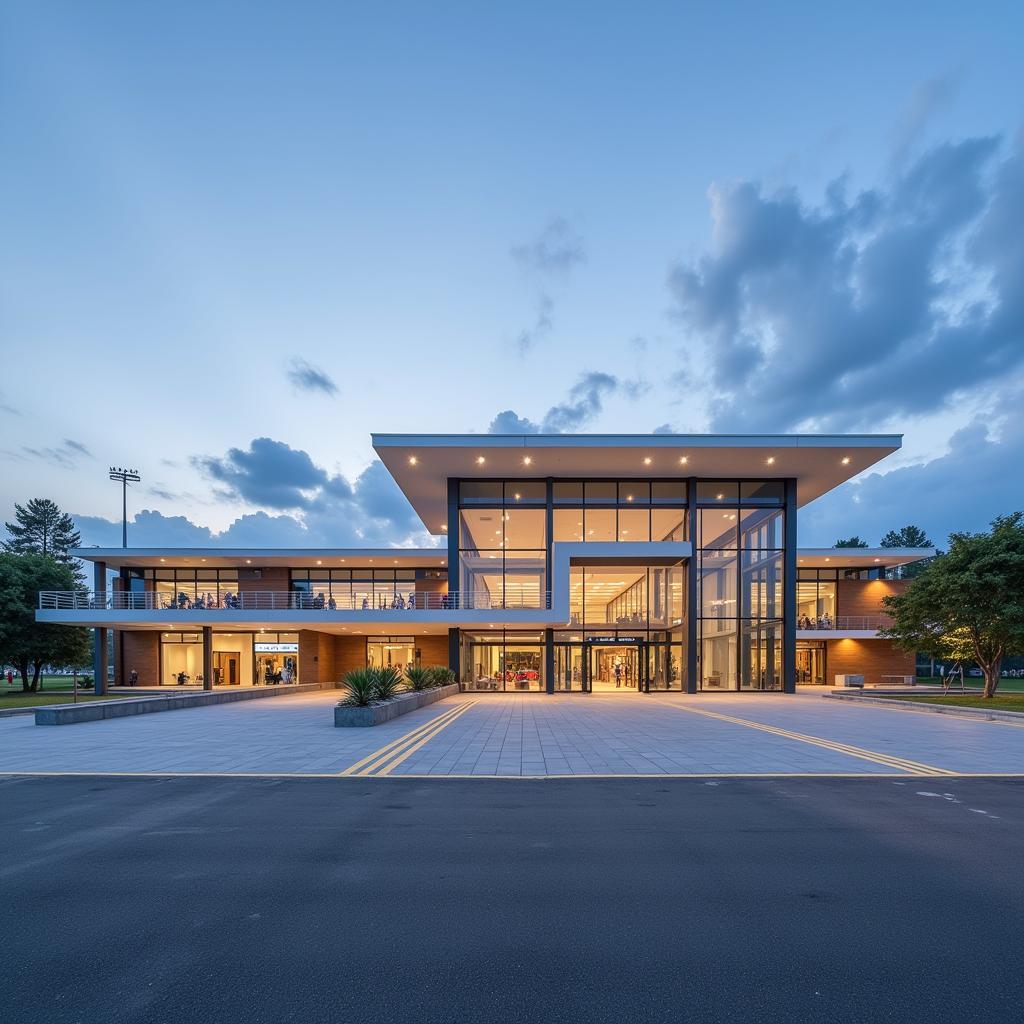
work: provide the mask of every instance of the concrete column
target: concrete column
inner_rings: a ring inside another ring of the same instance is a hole
[[[212,690],[214,681],[213,674],[213,669],[212,628],[208,626],[204,626],[202,631],[203,641],[203,688],[208,691]]]
[[[94,692],[99,696],[107,693],[108,662],[107,631],[105,627],[95,627],[94,633],[93,669],[94,677]],[[106,603],[107,590],[106,577],[106,563],[98,560],[94,565],[94,592],[97,608],[101,615]]]

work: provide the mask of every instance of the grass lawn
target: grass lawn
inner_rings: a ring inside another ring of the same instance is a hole
[[[969,694],[963,695],[953,691],[944,695],[889,695],[884,699],[900,700],[923,703],[944,704],[954,706],[962,706],[992,710],[1024,712],[1024,693],[1020,692],[997,693],[995,697],[986,699],[977,694]],[[1011,680],[1016,683],[1021,680]],[[877,697],[884,697],[879,693]],[[1000,688],[1004,685],[1001,681]]]
[[[1010,692],[1017,692],[1024,693],[1024,678],[1017,678],[1001,677],[997,693]],[[967,676],[964,681],[968,692],[975,690],[980,692],[983,686],[983,680],[979,677],[971,677]],[[932,678],[918,677],[917,681],[918,685],[927,684],[941,686],[943,681],[937,677]],[[959,683],[955,683],[951,692],[959,692]]]
[[[73,703],[73,694],[69,691],[62,693],[32,693],[24,694],[20,691],[9,690],[5,689],[0,695],[0,710],[16,708],[33,707],[45,705]],[[125,699],[121,696],[105,697],[97,696],[89,691],[79,691],[78,702],[98,700],[112,700]]]

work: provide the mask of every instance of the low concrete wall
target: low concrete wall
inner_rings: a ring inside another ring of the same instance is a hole
[[[334,721],[335,727],[366,727],[381,724],[445,698],[459,693],[459,687],[457,683],[427,690],[404,693],[389,702],[365,707],[350,707],[339,704],[335,706]]]
[[[821,696],[834,700],[844,700],[852,703],[886,708],[894,710],[923,712],[986,720],[1024,722],[1024,713],[1001,710],[961,706],[909,700],[898,700],[881,697],[872,697],[842,692],[831,692]]]
[[[47,706],[35,709],[35,725],[65,725],[235,702],[236,701],[276,697],[298,693],[319,691],[319,687],[313,684],[274,686],[233,691],[218,691],[150,697]]]

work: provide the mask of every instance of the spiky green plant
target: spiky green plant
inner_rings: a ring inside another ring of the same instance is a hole
[[[401,672],[393,666],[387,666],[376,669],[375,700],[384,701],[393,699],[401,689],[403,680]]]
[[[369,668],[354,669],[347,673],[343,680],[347,693],[340,703],[347,706],[367,707],[378,699],[377,692],[378,679],[376,670]]]
[[[430,688],[432,684],[430,670],[426,668],[414,666],[408,666],[405,671],[405,677],[410,688],[414,691],[421,691]]]
[[[434,688],[444,686],[455,681],[455,675],[452,670],[444,666],[433,666],[426,670],[430,677],[429,687]]]

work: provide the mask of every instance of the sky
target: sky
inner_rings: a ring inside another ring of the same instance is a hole
[[[823,546],[854,533],[875,544],[888,529],[919,523],[940,546],[952,530],[982,530],[994,516],[1024,508],[1024,62],[1024,7],[1008,3],[560,3],[68,2],[7,0],[0,9],[0,515],[32,497],[50,497],[75,516],[85,544],[120,544],[120,494],[107,466],[137,467],[143,480],[129,491],[130,545],[401,545],[433,543],[369,447],[371,432],[902,432],[901,452],[801,511],[800,543]]]

